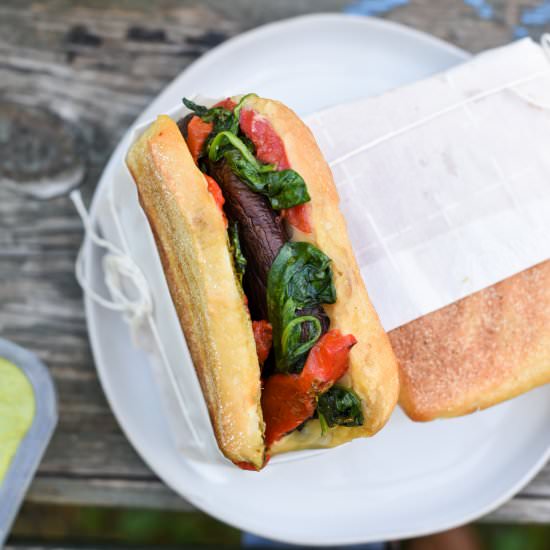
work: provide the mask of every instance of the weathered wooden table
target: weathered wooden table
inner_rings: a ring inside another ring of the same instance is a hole
[[[73,275],[74,259],[82,237],[81,224],[66,194],[77,185],[89,199],[111,151],[129,124],[161,88],[201,54],[231,36],[265,22],[314,11],[341,11],[350,0],[212,0],[196,1],[98,0],[94,2],[3,0],[0,4],[0,334],[35,351],[49,366],[59,392],[60,424],[28,495],[29,501],[191,509],[190,505],[166,488],[139,458],[121,432],[100,388],[88,343],[81,293]],[[526,25],[537,21],[539,0],[492,0],[475,9],[461,0],[412,0],[407,4],[379,15],[431,33],[473,52],[505,43],[529,31],[534,37],[550,27]],[[486,518],[492,521],[550,522],[550,465],[514,499]]]

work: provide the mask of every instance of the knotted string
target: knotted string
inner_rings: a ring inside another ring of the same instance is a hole
[[[193,439],[198,447],[204,447],[203,441],[199,436],[195,428],[172,367],[167,356],[157,327],[153,317],[153,301],[149,286],[145,277],[140,269],[130,256],[109,241],[99,236],[95,230],[90,216],[83,203],[80,191],[75,190],[69,195],[81,219],[85,230],[85,237],[90,239],[93,244],[108,251],[103,258],[103,269],[105,277],[105,282],[112,299],[104,297],[95,291],[91,283],[84,275],[84,243],[79,252],[75,266],[75,273],[78,283],[89,298],[96,303],[110,310],[121,312],[125,320],[132,330],[132,334],[144,324],[147,325],[153,338],[161,363],[173,389],[180,408]],[[110,189],[107,196],[112,218],[124,246],[128,248]],[[132,284],[135,298],[130,297],[126,290],[128,282]]]
[[[110,310],[122,312],[127,322],[134,326],[152,313],[153,309],[153,303],[149,288],[142,272],[131,258],[111,242],[104,239],[97,234],[93,228],[89,215],[83,203],[81,195],[77,189],[71,192],[70,197],[84,225],[85,234],[95,245],[108,250],[103,259],[103,269],[105,276],[105,283],[113,299],[105,298],[95,291],[84,275],[84,260],[83,253],[84,247],[79,251],[76,262],[75,273],[77,280],[84,291],[93,301]],[[135,298],[131,298],[124,289],[124,281],[131,282],[135,290]]]

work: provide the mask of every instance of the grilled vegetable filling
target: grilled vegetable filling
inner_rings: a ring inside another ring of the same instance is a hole
[[[254,327],[254,333],[264,381],[262,404],[266,426],[266,444],[270,445],[311,418],[318,417],[323,434],[335,426],[361,426],[364,421],[360,399],[352,390],[335,384],[347,372],[349,351],[356,341],[352,335],[342,335],[338,329],[330,329],[330,321],[322,305],[337,301],[330,258],[309,242],[292,242],[287,232],[288,224],[305,233],[312,231],[308,215],[311,201],[304,179],[290,167],[282,141],[267,120],[245,106],[250,94],[242,97],[238,103],[228,98],[210,109],[183,98],[184,105],[193,113],[178,121],[178,125],[198,166],[217,186],[209,183],[209,189],[220,188],[222,197],[216,199],[228,221],[228,243],[234,259],[235,273],[244,290]]]

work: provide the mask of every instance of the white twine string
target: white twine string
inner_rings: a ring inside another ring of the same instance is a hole
[[[75,275],[81,287],[93,301],[110,310],[123,312],[127,321],[134,326],[146,316],[151,314],[153,307],[152,300],[147,283],[142,273],[132,259],[111,242],[102,238],[94,231],[91,220],[83,203],[79,190],[75,190],[69,195],[84,225],[86,236],[97,246],[104,248],[108,251],[103,260],[103,264],[106,285],[113,299],[105,298],[95,291],[84,275],[84,267],[83,246],[78,254],[75,267]],[[135,288],[136,299],[131,299],[123,289],[123,278],[131,282]]]
[[[84,292],[96,303],[108,309],[121,312],[132,331],[137,330],[143,323],[147,323],[154,340],[161,362],[176,396],[177,401],[193,439],[198,447],[202,447],[203,443],[194,426],[171,364],[165,350],[157,327],[153,317],[153,301],[148,284],[142,272],[130,256],[117,247],[113,243],[102,238],[94,231],[93,222],[84,205],[79,191],[75,190],[69,195],[84,225],[85,238],[90,238],[92,243],[107,250],[103,260],[104,280],[112,299],[105,298],[95,291],[91,284],[84,275],[84,244],[78,254],[75,267],[75,274],[78,282]],[[123,244],[127,249],[127,243],[114,202],[110,188],[107,197],[111,215]],[[135,299],[130,298],[124,288],[124,281],[132,283],[134,289]]]
[[[550,75],[550,68],[545,70],[520,78],[481,92],[417,120],[400,128],[391,131],[369,142],[359,146],[329,162],[329,166],[333,168],[357,155],[373,148],[389,140],[407,133],[432,121],[458,109],[467,107],[470,104],[507,90],[510,90],[521,98],[528,102],[544,109],[550,108],[549,106],[542,105],[518,92],[514,88],[546,76]],[[550,34],[544,34],[541,40],[541,45],[550,61]]]

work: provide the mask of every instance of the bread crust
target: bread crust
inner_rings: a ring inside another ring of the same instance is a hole
[[[331,172],[310,130],[294,112],[280,102],[251,96],[245,100],[245,108],[251,108],[270,122],[278,136],[282,139],[290,166],[303,177],[311,198],[309,212],[312,229],[310,234],[294,231],[293,240],[308,241],[316,246],[331,258],[337,297],[336,304],[323,306],[331,320],[331,328],[338,328],[345,334],[353,334],[359,342],[351,349],[349,372],[339,383],[352,388],[362,400],[365,423],[359,427],[334,427],[323,437],[318,420],[310,420],[302,430],[292,432],[270,448],[271,454],[309,448],[334,447],[358,437],[372,436],[382,428],[389,418],[397,402],[399,390],[399,380],[397,363],[388,338],[370,301],[350,243],[344,218],[339,208],[339,198]]]
[[[516,275],[390,332],[390,337],[400,364],[401,385],[400,404],[408,416],[414,420],[421,421],[464,415],[502,402],[550,381],[550,259]]]
[[[208,189],[204,176],[195,165],[176,123],[167,116],[159,116],[130,149],[126,161],[138,188],[139,199],[153,232],[174,305],[182,327],[206,401],[219,446],[225,456],[234,462],[248,462],[259,468],[264,464],[263,421],[260,403],[260,373],[250,317],[244,304],[242,291],[236,279],[223,218]]]

